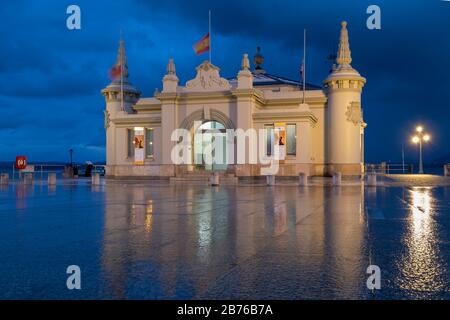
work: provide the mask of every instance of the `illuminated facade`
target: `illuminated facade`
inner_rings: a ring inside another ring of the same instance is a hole
[[[221,78],[219,68],[206,61],[196,67],[197,75],[183,86],[179,84],[173,59],[169,60],[166,74],[162,80],[162,90],[155,92],[153,97],[143,98],[128,80],[128,70],[122,40],[119,48],[118,61],[123,61],[123,80],[116,80],[101,91],[106,101],[105,117],[107,165],[106,172],[109,177],[187,177],[215,170],[220,171],[230,177],[249,177],[263,175],[264,164],[250,160],[254,148],[247,147],[244,162],[236,161],[236,150],[231,150],[229,138],[224,134],[225,143],[221,155],[224,161],[217,164],[210,164],[204,161],[208,143],[214,139],[210,132],[224,133],[231,129],[244,131],[265,129],[265,141],[256,144],[258,153],[263,155],[264,163],[274,157],[274,144],[283,145],[283,154],[276,174],[280,176],[296,176],[301,172],[311,175],[326,175],[341,171],[344,175],[361,175],[364,160],[363,149],[365,123],[362,116],[361,95],[365,80],[352,66],[346,23],[343,21],[336,63],[321,87],[307,84],[303,99],[303,83],[272,75],[262,69],[263,57],[258,51],[254,58],[255,68],[251,70],[247,54],[243,55],[240,71],[234,79]],[[173,131],[181,128],[187,130],[193,136],[188,149],[192,154],[193,163],[176,164],[173,160],[173,150],[178,140],[172,141]]]

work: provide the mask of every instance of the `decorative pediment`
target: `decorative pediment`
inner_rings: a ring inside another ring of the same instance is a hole
[[[351,102],[349,106],[347,108],[346,117],[347,115],[347,120],[351,122],[355,125],[357,125],[363,122],[362,111],[361,106],[359,102]]]
[[[205,61],[196,68],[197,74],[195,78],[186,82],[186,89],[194,91],[206,91],[229,90],[231,86],[226,78],[221,78],[219,73],[220,69],[212,64],[208,61]]]

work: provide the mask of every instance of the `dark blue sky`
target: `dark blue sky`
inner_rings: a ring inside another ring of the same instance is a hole
[[[366,130],[366,161],[371,162],[386,160],[401,161],[401,142],[405,142],[406,161],[415,161],[417,154],[409,139],[416,123],[423,123],[432,136],[432,142],[426,146],[426,160],[430,161],[450,154],[450,3],[438,0],[380,1],[351,0],[293,1],[180,1],[18,1],[1,3],[0,17],[0,160],[10,161],[18,154],[28,154],[30,161],[67,161],[69,148],[74,148],[76,161],[94,160],[99,162],[105,158],[105,142],[103,124],[104,100],[99,91],[109,83],[107,71],[115,61],[120,28],[124,35],[131,81],[148,97],[156,87],[160,88],[168,57],[174,58],[181,83],[195,76],[195,67],[208,56],[195,56],[191,46],[208,31],[208,9],[212,9],[213,63],[220,67],[223,76],[232,77],[238,72],[242,53],[254,54],[256,46],[261,46],[265,59],[264,67],[269,73],[297,79],[302,54],[303,28],[308,29],[308,82],[321,84],[331,66],[325,57],[337,50],[340,22],[347,19],[354,67],[368,80],[363,95],[364,116],[368,126]],[[66,7],[71,4],[80,5],[82,15],[82,30],[69,31],[66,27]],[[380,5],[382,15],[382,30],[366,29],[366,8],[371,4]]]

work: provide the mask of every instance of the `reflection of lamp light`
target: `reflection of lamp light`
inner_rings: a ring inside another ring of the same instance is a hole
[[[145,227],[146,232],[150,232],[152,228],[152,222],[153,206],[153,202],[152,200],[148,200],[148,203],[146,207]]]
[[[408,290],[422,290],[426,288],[431,291],[439,291],[444,290],[445,282],[440,281],[447,271],[442,268],[439,244],[439,235],[436,223],[433,218],[433,213],[435,209],[434,204],[436,200],[433,196],[433,188],[414,187],[409,191],[408,204],[409,204],[410,216],[407,223],[406,231],[403,236],[402,242],[404,245],[404,253],[400,255],[399,262],[399,269],[408,280],[400,283],[401,289]]]

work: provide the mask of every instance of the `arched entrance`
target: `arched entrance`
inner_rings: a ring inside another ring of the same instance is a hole
[[[227,170],[228,164],[227,139],[225,126],[220,122],[213,120],[208,120],[196,128],[193,137],[193,157],[195,165],[197,169],[212,170],[216,171],[223,170],[223,171]]]
[[[233,161],[229,159],[235,154],[235,150],[227,150],[228,146],[226,138],[226,129],[235,129],[234,123],[232,121],[226,114],[216,109],[210,108],[204,108],[195,111],[186,116],[180,124],[180,127],[190,131],[192,135],[192,145],[191,149],[194,165],[186,167],[188,171],[192,171],[192,169],[209,170],[231,170]],[[211,132],[207,131],[214,131],[216,132],[215,136],[219,135],[225,149],[223,151],[223,156],[225,160],[223,164],[214,164],[210,165],[205,163],[204,158],[204,150],[208,151],[207,145],[211,143],[213,139]],[[203,135],[195,135],[203,133]]]

